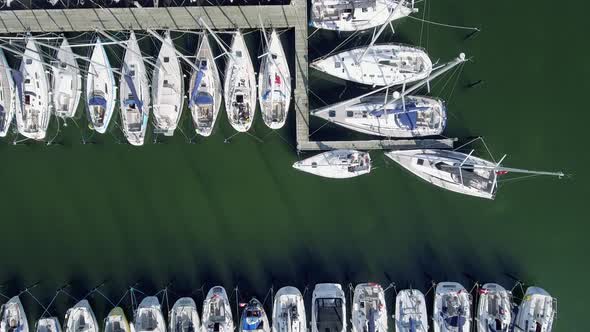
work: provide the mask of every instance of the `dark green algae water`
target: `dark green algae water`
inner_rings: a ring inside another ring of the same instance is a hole
[[[427,17],[434,21],[481,27],[481,33],[465,41],[468,32],[433,26],[425,27],[420,38],[420,22],[408,19],[396,23],[396,36],[382,39],[424,45],[434,59],[449,60],[462,50],[474,58],[444,90],[444,77],[434,90],[448,101],[449,118],[446,136],[455,137],[483,136],[497,158],[508,153],[507,166],[562,170],[574,176],[564,179],[541,178],[503,184],[494,202],[438,190],[384,160],[380,152],[371,153],[377,167],[370,175],[344,181],[327,180],[296,172],[290,165],[299,158],[294,148],[294,113],[286,127],[277,133],[269,133],[258,116],[252,133],[263,141],[241,134],[224,143],[233,132],[223,112],[216,135],[189,145],[181,135],[170,138],[138,148],[115,142],[124,138],[116,128],[112,136],[94,137],[92,146],[80,144],[80,131],[70,123],[52,147],[39,144],[11,146],[11,139],[0,142],[1,215],[0,282],[4,282],[3,294],[13,295],[26,286],[40,282],[32,292],[47,302],[59,286],[69,282],[68,292],[79,298],[104,281],[101,290],[115,300],[132,284],[151,294],[171,283],[171,297],[192,294],[201,302],[197,289],[223,283],[229,290],[238,285],[243,299],[255,295],[262,298],[270,287],[291,284],[303,289],[317,282],[333,281],[345,284],[371,280],[427,290],[431,281],[458,280],[470,289],[474,282],[499,282],[510,289],[515,278],[542,286],[559,299],[559,312],[554,331],[585,331],[585,285],[589,271],[587,233],[588,161],[585,124],[590,118],[582,101],[588,89],[586,14],[590,5],[581,1],[568,2],[566,7],[551,1],[498,2],[494,1],[428,1]],[[310,88],[329,102],[337,100],[344,84],[310,71]],[[310,39],[310,59],[328,51],[347,36],[320,31]],[[353,138],[348,132],[326,125],[312,139]],[[29,297],[23,296],[31,322],[44,311]],[[111,305],[96,294],[91,300],[101,318]],[[74,300],[60,295],[53,312],[61,316]],[[358,95],[365,90],[349,85],[343,96]],[[469,90],[465,85],[481,79],[485,83]],[[312,132],[324,123],[311,119]],[[292,45],[292,34],[288,31],[283,41]],[[253,57],[259,44],[250,39]],[[309,99],[313,107],[322,105],[316,98]],[[194,42],[183,45],[192,53]],[[186,118],[183,128],[188,131],[191,123]],[[257,32],[247,37],[256,40]]]

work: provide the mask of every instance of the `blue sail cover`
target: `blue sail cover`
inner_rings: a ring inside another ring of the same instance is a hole
[[[198,98],[198,89],[201,84],[202,79],[203,79],[206,68],[206,66],[201,66],[199,72],[198,70],[193,89],[191,92],[191,96],[189,106],[192,106],[196,104],[199,105]]]
[[[412,332],[416,332],[416,326],[415,322],[413,318],[410,318],[409,323],[409,331]]]
[[[394,114],[396,122],[401,126],[405,127],[412,130],[416,128],[416,124],[418,112],[425,111],[429,109],[429,107],[422,106],[422,107],[417,106],[415,102],[409,102],[411,103],[406,103],[405,112],[402,104],[396,107],[387,109],[386,110],[382,109],[374,110],[370,112],[371,116],[380,117],[386,114]]]
[[[465,325],[466,321],[466,318],[462,316],[452,316],[450,317],[446,317],[445,320],[446,324],[450,326],[455,327],[461,328]]]
[[[100,106],[104,108],[106,108],[106,100],[104,97],[100,96],[92,96],[88,101],[88,105],[91,106]]]
[[[263,322],[262,321],[260,317],[246,317],[242,319],[242,329],[245,330],[255,330],[259,329],[259,325]]]
[[[212,96],[207,93],[203,92],[202,92],[198,94],[194,100],[194,104],[199,105],[209,105],[213,104],[213,100]]]
[[[142,103],[139,99],[135,86],[135,85],[130,75],[126,74],[125,73],[124,77],[127,84],[130,90],[131,94],[131,98],[130,98],[125,101],[125,105],[128,106],[130,100],[134,103],[135,103],[140,113],[143,113],[142,107]]]

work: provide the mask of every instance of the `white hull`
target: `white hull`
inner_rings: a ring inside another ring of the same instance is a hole
[[[226,291],[222,286],[215,286],[209,290],[203,304],[202,327],[202,332],[234,332],[234,327],[231,309]]]
[[[398,44],[383,44],[372,46],[363,56],[366,46],[350,49],[322,59],[316,60],[310,64],[310,67],[325,73],[342,79],[373,86],[383,86],[407,84],[424,79],[429,76],[432,70],[432,63],[427,53],[422,49],[417,47]]]
[[[497,284],[484,284],[479,292],[477,319],[477,328],[478,332],[508,332],[511,321],[511,298],[510,293],[501,286]]]
[[[312,174],[323,177],[340,179],[356,177],[364,174],[368,174],[371,170],[371,164],[370,155],[365,152],[361,152],[354,150],[332,150],[311,157],[293,164],[293,168]]]
[[[260,72],[258,78],[258,95],[263,121],[270,129],[279,129],[283,127],[286,121],[290,105],[291,95],[291,78],[286,57],[279,37],[274,29],[270,36],[268,49],[265,51],[266,56],[262,57]]]
[[[272,321],[272,332],[307,332],[306,321],[306,314],[303,297],[299,290],[294,287],[288,286],[280,288],[276,293],[273,306]]]
[[[551,295],[541,288],[535,287],[528,287],[523,300],[519,307],[517,316],[514,322],[513,332],[551,332],[557,309],[556,306],[557,301]]]
[[[184,297],[177,300],[174,305],[168,316],[169,322],[169,332],[176,332],[193,331],[197,332],[201,329],[199,316],[195,301],[189,297]]]
[[[233,128],[239,132],[245,132],[249,130],[253,122],[256,108],[256,82],[254,68],[246,45],[242,34],[238,31],[234,36],[231,48],[231,52],[232,56],[227,59],[224,87],[225,105],[228,119]]]
[[[410,289],[406,289],[399,292],[396,297],[395,326],[395,332],[429,332],[428,318],[425,297],[421,291]]]
[[[471,331],[471,296],[462,285],[454,282],[442,282],[437,285],[435,295],[433,317],[434,332],[467,332]]]
[[[89,302],[87,300],[83,300],[78,302],[75,306],[68,310],[65,316],[64,332],[99,332],[99,326],[93,311],[90,306]]]
[[[380,285],[371,283],[366,283],[357,285],[354,290],[353,303],[351,316],[352,320],[352,332],[363,332],[367,331],[376,332],[388,332],[388,321],[387,310],[384,291]]]
[[[368,29],[383,25],[389,21],[393,21],[407,16],[414,12],[414,10],[404,5],[392,17],[391,13],[398,4],[400,0],[385,0],[367,1],[358,5],[346,0],[311,0],[311,25],[316,28],[340,31],[356,31]]]
[[[12,70],[8,64],[4,53],[2,49],[0,49],[0,137],[5,137],[7,134],[16,112],[16,108],[21,106],[16,99],[17,94],[15,84],[13,79]]]
[[[73,118],[79,105],[80,99],[82,92],[82,80],[79,67],[71,48],[66,38],[64,38],[56,57],[58,60],[52,63],[52,70],[53,74],[52,79],[52,100],[54,113],[57,117],[64,118]]]
[[[118,307],[114,307],[109,313],[105,321],[105,327],[104,332],[131,332],[130,324],[129,323],[122,308]]]
[[[9,301],[2,305],[2,309],[0,314],[1,318],[0,325],[0,332],[29,332],[28,321],[24,309],[20,300],[18,296],[15,296],[9,300]]]
[[[328,330],[331,332],[347,332],[346,303],[345,295],[340,284],[334,284],[324,283],[322,284],[316,284],[312,295],[311,328],[311,332],[324,332]]]
[[[156,296],[148,296],[142,300],[134,314],[134,320],[131,326],[131,330],[134,332],[166,332],[166,325],[159,301]]]
[[[36,332],[62,332],[62,329],[60,325],[59,320],[57,317],[51,317],[47,318],[42,318],[37,321],[36,326]]]
[[[100,38],[97,38],[91,57],[86,82],[86,104],[89,114],[92,126],[95,131],[101,134],[105,133],[113,115],[115,107],[116,95],[116,88],[114,75],[104,47],[101,43]]]

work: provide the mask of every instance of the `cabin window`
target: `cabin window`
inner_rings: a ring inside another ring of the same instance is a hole
[[[367,118],[368,114],[367,116],[367,111],[363,111],[362,114],[363,118]]]
[[[363,13],[368,12],[368,8],[362,8],[362,11]]]
[[[164,86],[168,86],[168,80],[164,80],[163,83]]]
[[[39,81],[36,81],[36,85],[39,90],[40,88]]]
[[[164,63],[168,63],[169,61],[169,57],[164,57],[163,60]]]
[[[373,78],[376,76],[374,74],[370,74],[369,77]]]
[[[277,59],[277,55],[275,54],[271,54],[272,59],[276,60]]]
[[[67,64],[65,62],[61,62],[60,64],[63,69],[67,68]]]
[[[354,112],[352,111],[347,111],[346,113],[347,117],[353,117],[354,116]]]
[[[236,50],[236,56],[240,58],[242,57],[242,52],[238,50],[237,52]]]
[[[317,168],[318,165],[317,162],[312,162],[311,166],[313,167],[311,168]]]
[[[31,101],[30,99],[30,95],[25,95],[25,103],[26,105],[30,105]]]
[[[33,60],[29,58],[28,57],[25,61],[26,64],[28,65],[32,64]]]
[[[336,116],[336,112],[334,110],[330,110],[328,113],[329,117],[334,117]]]
[[[423,166],[422,165],[424,164],[424,160],[422,159],[418,159],[417,161],[417,165]]]
[[[24,83],[26,84],[30,84],[30,79],[26,78],[28,79],[25,79]]]

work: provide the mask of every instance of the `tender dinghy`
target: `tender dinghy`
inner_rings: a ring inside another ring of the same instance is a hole
[[[177,300],[173,306],[169,314],[169,332],[200,332],[201,328],[199,316],[195,301],[189,297],[184,297]]]
[[[130,326],[125,314],[121,307],[114,307],[109,313],[105,321],[105,325],[104,332],[131,332]]]
[[[2,306],[1,311],[0,332],[28,332],[29,330],[27,318],[24,309],[20,300],[18,296],[15,296],[12,298]]]
[[[443,100],[422,96],[406,96],[402,99],[390,100],[386,94],[376,94],[362,98],[356,103],[342,102],[311,111],[313,115],[355,131],[367,134],[388,137],[420,137],[442,134],[446,124],[446,109]]]
[[[490,283],[483,285],[479,292],[477,320],[477,326],[478,332],[508,332],[511,321],[511,294],[498,284]]]
[[[97,38],[91,57],[91,61],[89,65],[86,81],[86,101],[92,126],[95,131],[102,134],[106,132],[114,111],[116,98],[116,88],[114,74],[104,47],[101,42],[100,38]]]
[[[239,132],[245,132],[249,130],[253,122],[256,108],[256,82],[254,68],[248,50],[241,32],[237,31],[233,39],[231,47],[231,54],[228,58],[226,66],[226,70],[224,86],[225,100],[225,106],[230,124]]]
[[[143,145],[149,117],[150,97],[149,86],[146,69],[136,37],[132,30],[126,45],[125,55],[123,61],[122,75],[120,81],[120,95],[119,93],[123,132],[130,144],[135,146],[139,146]]]
[[[57,61],[52,62],[52,78],[53,102],[54,114],[58,117],[64,119],[74,117],[77,110],[82,92],[82,80],[78,64],[73,52],[66,38],[64,38],[56,56]]]
[[[422,80],[429,76],[433,68],[431,60],[426,52],[419,47],[396,44],[382,44],[372,46],[367,51],[365,46],[351,49],[315,61],[309,66],[330,75],[346,80],[373,86],[385,86],[406,84]]]
[[[193,70],[190,81],[190,99],[189,104],[195,128],[197,134],[207,137],[211,135],[219,113],[222,99],[222,93],[221,81],[214,57],[207,35],[202,35],[196,55],[195,65],[200,69],[198,71]]]
[[[99,327],[96,318],[93,311],[90,306],[89,302],[86,300],[82,300],[67,311],[65,317],[64,332],[99,332]]]
[[[329,178],[338,178],[338,179],[355,177],[361,175],[371,172],[371,161],[369,153],[352,150],[341,149],[337,150],[328,151],[294,163],[293,168],[316,175]]]
[[[409,7],[405,5],[403,0],[311,0],[311,25],[316,28],[340,31],[358,31],[373,28],[407,16],[416,11],[413,7]],[[394,12],[393,11],[398,5],[402,6]]]
[[[0,49],[0,137],[5,137],[7,134],[15,114],[16,108],[22,106],[16,100],[16,87],[13,79],[12,70],[8,64],[4,53],[2,49]]]
[[[524,298],[519,307],[517,315],[514,324],[513,332],[551,332],[557,309],[557,300],[544,290],[538,287],[529,287],[526,291]]]
[[[254,298],[248,302],[243,311],[241,317],[241,321],[239,331],[242,332],[256,331],[257,332],[270,332],[270,325],[265,311],[262,305],[259,300]]]
[[[57,317],[51,317],[47,318],[42,318],[37,321],[36,326],[36,332],[62,332],[62,329],[60,325],[59,321]]]
[[[467,332],[471,331],[471,295],[467,292],[463,286],[455,282],[442,282],[437,285],[435,295],[433,315],[434,332]]]
[[[154,296],[148,296],[142,300],[134,314],[134,321],[131,326],[131,330],[134,332],[166,332],[166,326],[164,318],[158,298]]]
[[[227,294],[224,288],[220,286],[215,286],[209,290],[203,304],[203,311],[202,320],[203,332],[234,332],[234,327],[231,310]]]
[[[406,289],[399,292],[396,297],[395,326],[395,332],[428,332],[429,330],[428,318],[425,297],[421,291],[410,289]]]
[[[324,283],[320,284],[316,284],[312,296],[312,307],[311,332],[343,332],[347,331],[346,306],[345,295],[340,284]]]
[[[283,127],[285,123],[289,109],[291,96],[291,78],[286,57],[279,37],[273,28],[268,44],[268,48],[262,58],[259,76],[258,77],[258,93],[262,117],[265,124],[272,129],[279,129]]]
[[[46,136],[48,126],[51,114],[49,99],[49,82],[40,51],[36,42],[30,38],[27,42],[20,69],[22,82],[19,84],[22,90],[19,91],[21,107],[16,109],[17,126],[20,134],[27,138],[37,140],[43,140]]]
[[[289,286],[280,288],[275,295],[273,307],[272,320],[272,332],[307,332],[306,321],[306,314],[303,297],[301,293],[297,288]]]
[[[352,332],[388,332],[387,312],[384,289],[379,284],[371,283],[364,283],[356,286],[354,290],[352,313]]]
[[[158,56],[152,78],[152,89],[153,111],[155,132],[160,132],[167,136],[172,136],[180,120],[183,108],[184,81],[180,61],[174,47],[169,31],[167,31]]]

